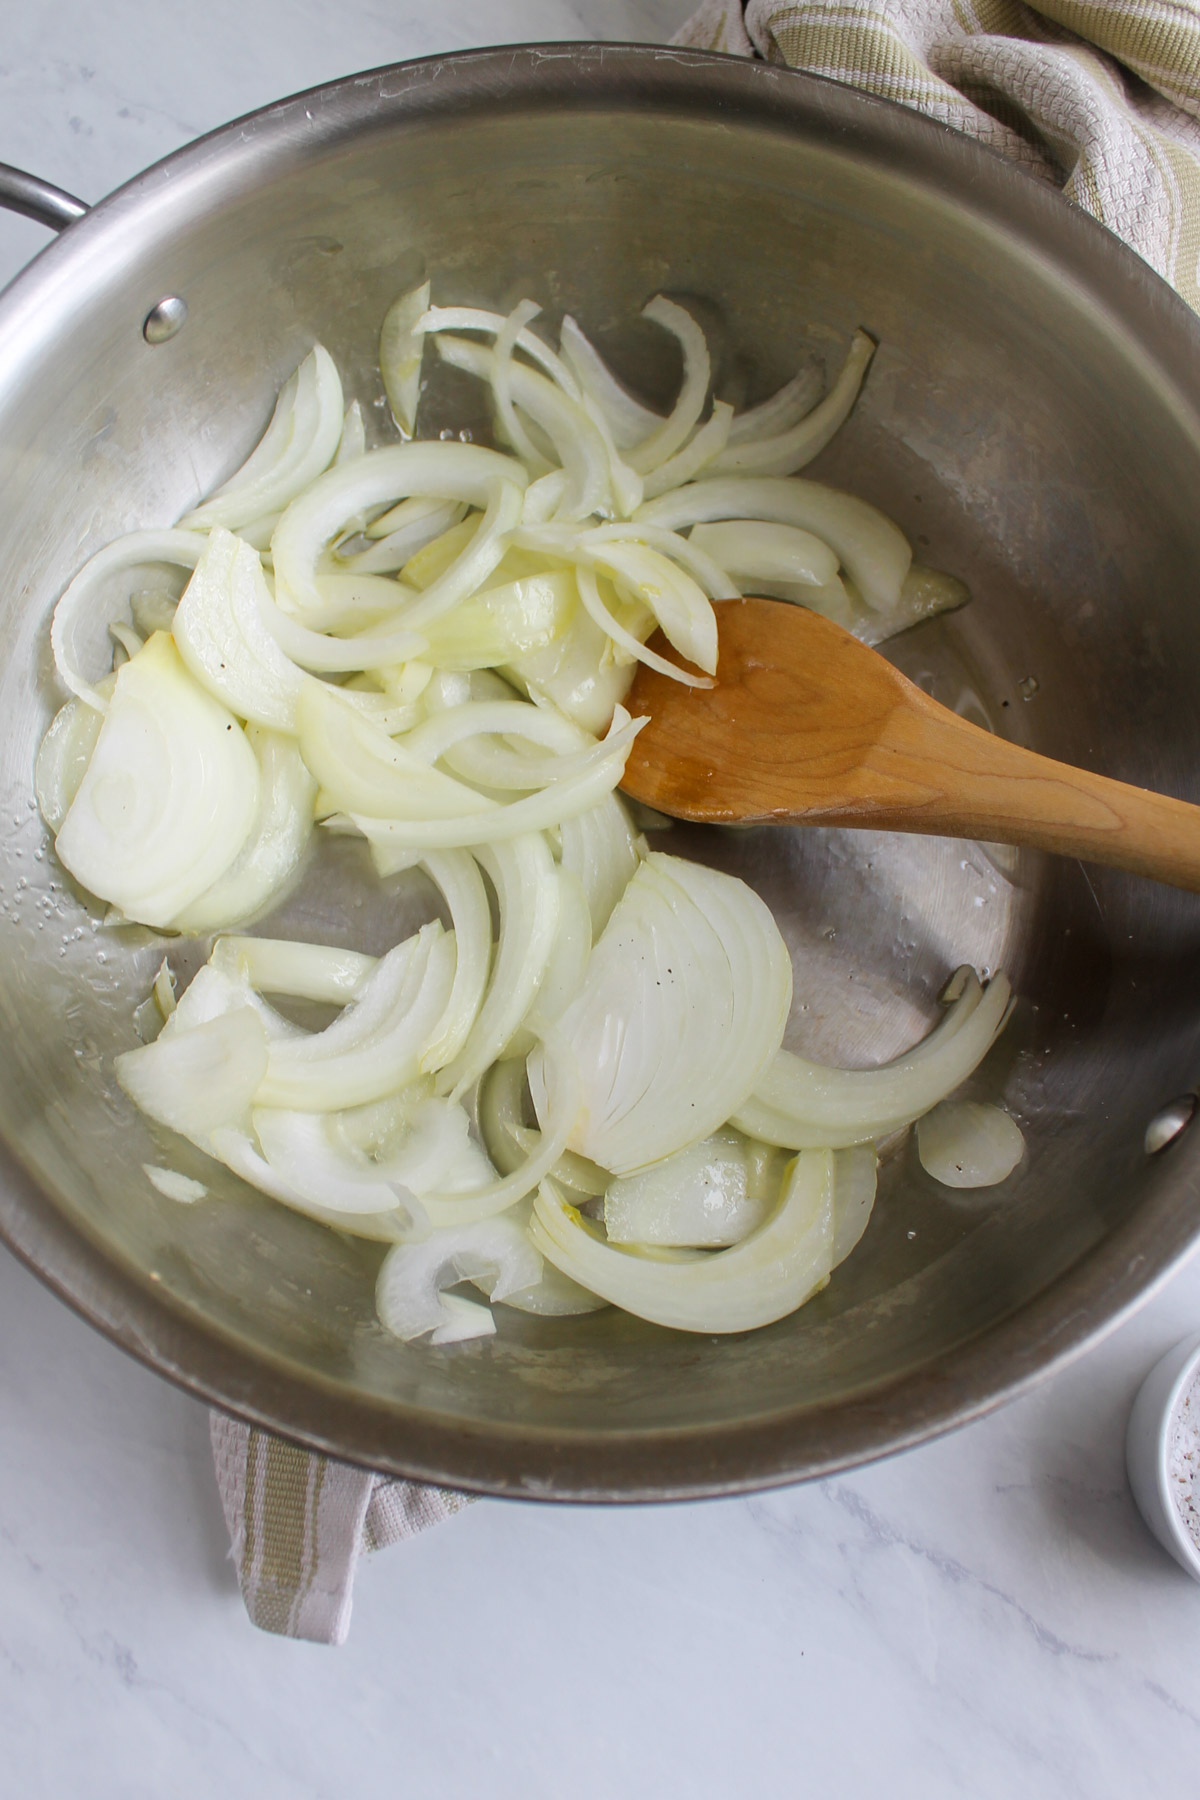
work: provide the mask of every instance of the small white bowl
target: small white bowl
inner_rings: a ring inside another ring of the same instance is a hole
[[[1137,1505],[1148,1527],[1174,1558],[1195,1580],[1200,1581],[1200,1551],[1177,1508],[1169,1471],[1176,1413],[1200,1371],[1200,1338],[1193,1336],[1177,1344],[1153,1367],[1139,1391],[1131,1413],[1126,1438],[1126,1460],[1129,1479]]]

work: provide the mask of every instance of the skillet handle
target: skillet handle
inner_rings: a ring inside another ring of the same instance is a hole
[[[21,214],[56,231],[60,231],[84,216],[89,210],[87,205],[66,192],[34,176],[9,165],[0,163],[0,208]]]

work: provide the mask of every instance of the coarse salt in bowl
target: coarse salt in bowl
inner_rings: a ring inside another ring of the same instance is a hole
[[[1135,1500],[1149,1528],[1179,1564],[1200,1582],[1200,1338],[1192,1336],[1175,1345],[1152,1369],[1140,1389],[1131,1414],[1126,1439],[1127,1468]]]

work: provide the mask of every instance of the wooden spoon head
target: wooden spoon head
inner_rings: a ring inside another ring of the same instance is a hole
[[[712,823],[802,818],[849,821],[876,810],[879,785],[864,766],[898,708],[920,705],[925,697],[880,656],[822,615],[790,603],[752,598],[718,603],[718,661],[715,687],[691,688],[640,665],[627,705],[635,717],[648,714],[651,720],[635,740],[621,785],[627,794],[667,814]],[[670,649],[656,638],[655,649]]]

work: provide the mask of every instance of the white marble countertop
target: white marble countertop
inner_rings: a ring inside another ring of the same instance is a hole
[[[258,1635],[241,1610],[212,1477],[204,1409],[108,1347],[0,1251],[0,1800],[87,1794],[90,1800],[333,1799],[353,1790],[517,1798],[829,1793],[840,1800],[887,1794],[898,1800],[1121,1800],[1193,1787],[1200,1750],[1200,1592],[1143,1531],[1125,1484],[1121,1438],[1141,1375],[1176,1339],[1200,1329],[1200,1261],[1183,1270],[1105,1344],[1026,1399],[966,1431],[886,1464],[766,1497],[679,1507],[603,1511],[483,1502],[439,1529],[362,1565],[350,1644],[336,1652]],[[0,60],[0,154],[91,200],[200,131],[277,96],[357,68],[487,41],[579,36],[663,40],[689,13],[689,0],[342,0],[157,0],[31,0],[7,10]],[[0,217],[0,281],[46,240],[35,225]]]

